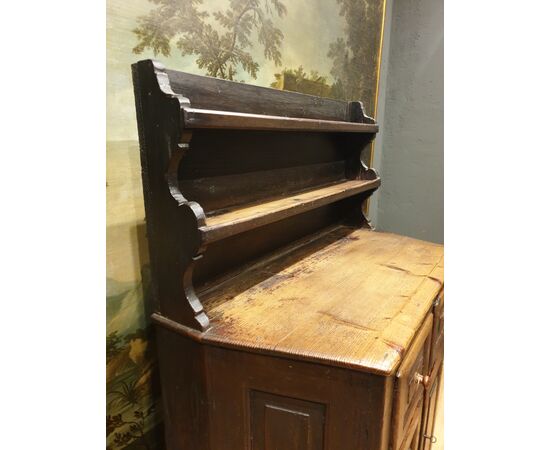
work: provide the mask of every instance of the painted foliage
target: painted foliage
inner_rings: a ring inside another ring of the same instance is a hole
[[[130,65],[139,59],[156,58],[170,68],[265,86],[348,100],[363,100],[368,114],[375,115],[379,52],[383,22],[383,0],[132,0],[108,0],[107,9],[107,343],[107,447],[111,449],[162,449],[163,445],[154,338],[148,319],[152,294],[150,290],[137,133]]]

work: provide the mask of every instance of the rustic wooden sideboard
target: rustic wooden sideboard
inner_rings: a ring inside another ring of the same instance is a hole
[[[160,63],[147,59],[133,65],[146,217],[155,307],[152,319],[156,325],[167,445],[172,450],[429,450],[433,441],[434,418],[443,360],[443,246],[372,229],[365,213],[367,199],[381,184],[378,174],[366,165],[378,124],[365,114],[360,102],[348,102],[253,86],[165,69]]]

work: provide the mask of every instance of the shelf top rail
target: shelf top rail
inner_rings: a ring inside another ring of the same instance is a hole
[[[184,125],[186,128],[223,129],[234,129],[298,131],[339,132],[368,133],[374,133],[378,132],[378,124],[303,118],[256,114],[214,110],[208,110],[193,108],[183,108],[184,114]]]

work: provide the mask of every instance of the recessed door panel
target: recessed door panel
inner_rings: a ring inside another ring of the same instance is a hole
[[[323,441],[325,417],[325,405],[257,391],[251,391],[250,401],[251,411],[251,438],[253,450],[320,450],[324,448]]]

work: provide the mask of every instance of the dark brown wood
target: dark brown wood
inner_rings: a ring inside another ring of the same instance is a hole
[[[207,368],[210,379],[211,397],[216,404],[216,409],[211,411],[211,423],[215,424],[216,432],[211,434],[211,449],[238,450],[249,448],[261,450],[274,448],[269,446],[249,445],[250,439],[261,434],[258,429],[260,424],[266,422],[258,403],[271,404],[289,410],[309,415],[308,422],[311,426],[310,449],[370,449],[377,450],[381,448],[381,435],[379,431],[378,413],[384,406],[384,378],[327,366],[323,367],[286,358],[276,358],[211,347],[207,347]],[[295,434],[282,442],[292,448],[292,437],[299,437],[301,424],[294,419],[279,415],[266,424],[272,430],[264,430],[264,434],[271,434],[275,427],[294,422]],[[320,434],[323,440],[319,446]],[[288,449],[284,446],[275,448]],[[278,438],[285,439],[285,435]]]
[[[378,131],[378,126],[374,124],[348,122],[286,117],[232,112],[226,111],[217,111],[188,108],[184,108],[184,127],[193,129],[196,128],[219,129],[250,130],[306,131],[335,132],[373,133]]]
[[[424,450],[425,436],[432,428],[443,353],[443,250],[441,246],[387,233],[374,232],[365,213],[365,203],[382,182],[374,170],[366,165],[378,124],[364,113],[362,104],[281,91],[168,70],[156,61],[146,60],[133,64],[133,70],[155,309],[152,319],[157,326],[167,448],[171,450]]]
[[[296,192],[309,190],[313,186],[333,184],[346,179],[346,164],[344,159],[332,162],[320,163],[266,170],[260,170],[242,173],[184,179],[180,181],[180,189],[185,198],[194,198],[204,209],[207,214],[249,203],[256,203],[274,196],[275,191],[279,198]],[[211,195],[214,190],[218,194],[215,196]],[[244,189],[245,186],[253,189]]]
[[[228,210],[213,216],[207,217],[205,226],[200,227],[203,241],[207,243],[214,242],[242,232],[278,221],[337,201],[346,198],[375,189],[380,185],[380,179],[376,178],[372,180],[349,180],[316,189],[303,192],[297,192],[291,196]]]
[[[348,102],[337,100],[322,98],[310,95],[255,86],[209,77],[196,75],[167,69],[165,71],[169,78],[171,87],[176,93],[188,99],[195,108],[265,115],[285,116],[326,120],[345,121],[350,119],[350,107]]]
[[[175,155],[183,152],[189,138],[180,128],[182,107],[186,105],[186,101],[172,92],[162,65],[153,61],[143,61],[132,66],[135,94],[141,157],[143,186],[152,277],[152,288],[154,293],[155,309],[182,323],[201,329],[208,328],[208,319],[198,299],[194,294],[190,281],[194,256],[198,254],[201,244],[198,226],[204,224],[204,213],[199,205],[195,203],[174,201],[174,194],[167,185],[166,178]],[[183,227],[186,231],[185,235],[180,231]],[[182,284],[182,278],[188,280]],[[184,299],[187,303],[182,306]]]
[[[326,404],[305,401],[283,396],[271,394],[259,391],[251,390],[250,395],[251,427],[252,450],[275,449],[300,450],[322,450],[324,443],[324,426],[326,419]]]
[[[256,229],[260,232],[268,225],[336,203],[346,198],[353,198],[355,205],[347,209],[355,215],[355,222],[367,223],[362,213],[362,204],[381,183],[377,174],[360,160],[360,154],[367,148],[378,126],[365,115],[360,103],[338,101],[256,87],[165,70],[161,64],[148,60],[133,65],[133,71],[142,162],[144,192],[157,311],[185,325],[201,330],[208,329],[209,319],[195,291],[195,265],[208,254],[207,245]],[[275,170],[266,180],[280,175],[281,182],[269,184],[261,181],[263,172]],[[244,261],[226,258],[225,271],[235,268]],[[288,226],[284,245],[299,237]],[[232,241],[245,249],[249,244],[245,235]],[[219,270],[201,271],[201,284],[207,275],[220,276]],[[344,138],[346,132],[365,135],[356,139]],[[211,130],[195,130],[202,127],[224,129],[221,134]],[[272,238],[265,233],[260,239],[265,241]]]

